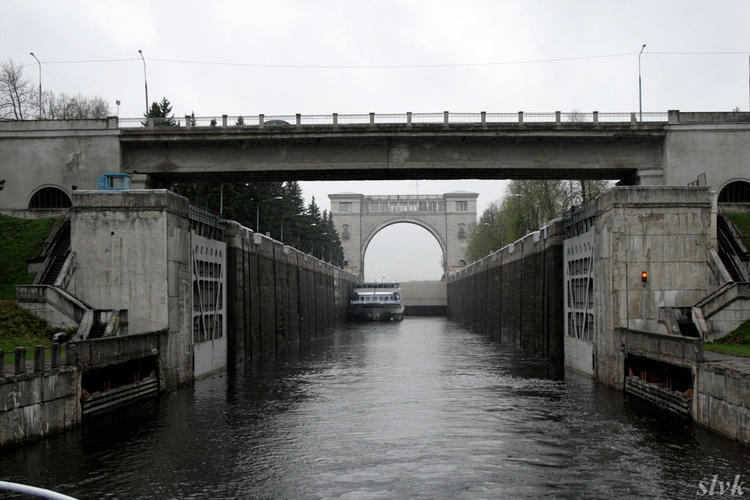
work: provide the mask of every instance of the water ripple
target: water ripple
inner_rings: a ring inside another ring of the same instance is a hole
[[[270,364],[232,377],[216,376],[86,423],[82,429],[0,454],[0,469],[3,479],[54,488],[79,498],[189,498],[200,499],[243,498],[301,499],[460,498],[682,498],[694,496],[702,479],[716,475],[731,480],[737,473],[749,480],[749,450],[574,373],[560,379],[546,362],[437,318],[407,319],[400,323],[348,325],[295,359]]]

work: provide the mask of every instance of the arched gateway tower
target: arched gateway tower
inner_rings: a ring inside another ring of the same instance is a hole
[[[476,205],[477,193],[463,192],[459,191],[440,195],[379,195],[367,196],[355,193],[329,194],[331,202],[331,214],[342,243],[346,269],[364,276],[363,268],[365,251],[373,237],[382,229],[393,224],[404,222],[416,224],[428,230],[435,238],[441,247],[448,272],[466,266],[465,253],[470,232],[476,223],[477,211]],[[394,242],[394,249],[398,248],[398,242]],[[394,257],[399,253],[395,249]]]

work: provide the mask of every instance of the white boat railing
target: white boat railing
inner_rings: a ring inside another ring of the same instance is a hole
[[[5,490],[23,493],[54,500],[78,500],[76,498],[45,489],[21,484],[3,481],[0,481],[0,490]]]

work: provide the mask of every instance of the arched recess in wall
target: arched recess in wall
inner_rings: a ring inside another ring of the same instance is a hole
[[[426,233],[415,229],[407,229],[406,240],[413,235],[422,240],[422,244],[435,245],[430,249],[425,248],[427,255],[420,255],[417,267],[422,268],[421,264],[425,262],[430,269],[433,255],[435,257],[434,262],[438,275],[435,279],[439,278],[445,270],[440,270],[440,262],[445,263],[447,256],[447,247],[444,239],[437,229],[425,223],[411,219],[398,219],[381,224],[368,234],[362,244],[360,261],[362,266],[361,271],[366,278],[369,274],[366,262],[366,256],[371,244],[383,230],[397,226],[416,226],[426,230]],[[405,247],[402,240],[389,241],[388,248],[388,258],[392,260],[395,267],[399,267],[397,263],[408,262],[414,258],[409,246]],[[400,280],[421,279],[423,278],[407,278],[399,277]],[[415,232],[424,233],[424,237],[415,236]],[[427,243],[431,240],[435,243]],[[380,249],[381,244],[376,245]]]
[[[37,190],[31,197],[28,204],[28,209],[61,209],[70,208],[72,204],[71,200],[67,193],[58,187],[48,186]]]
[[[727,183],[721,190],[718,197],[718,202],[726,204],[735,204],[737,203],[750,204],[750,182],[743,180],[738,180]]]

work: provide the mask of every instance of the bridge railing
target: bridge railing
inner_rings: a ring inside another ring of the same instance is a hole
[[[440,124],[444,125],[459,124],[516,124],[521,125],[526,123],[571,126],[586,124],[664,123],[668,123],[668,112],[641,113],[622,113],[576,112],[527,113],[523,112],[511,113],[454,113],[446,111],[439,113],[366,114],[294,115],[253,115],[206,117],[185,116],[166,119],[120,118],[118,122],[120,128],[143,128],[182,127],[196,128],[213,127],[252,127],[301,126],[337,126],[391,124]]]

